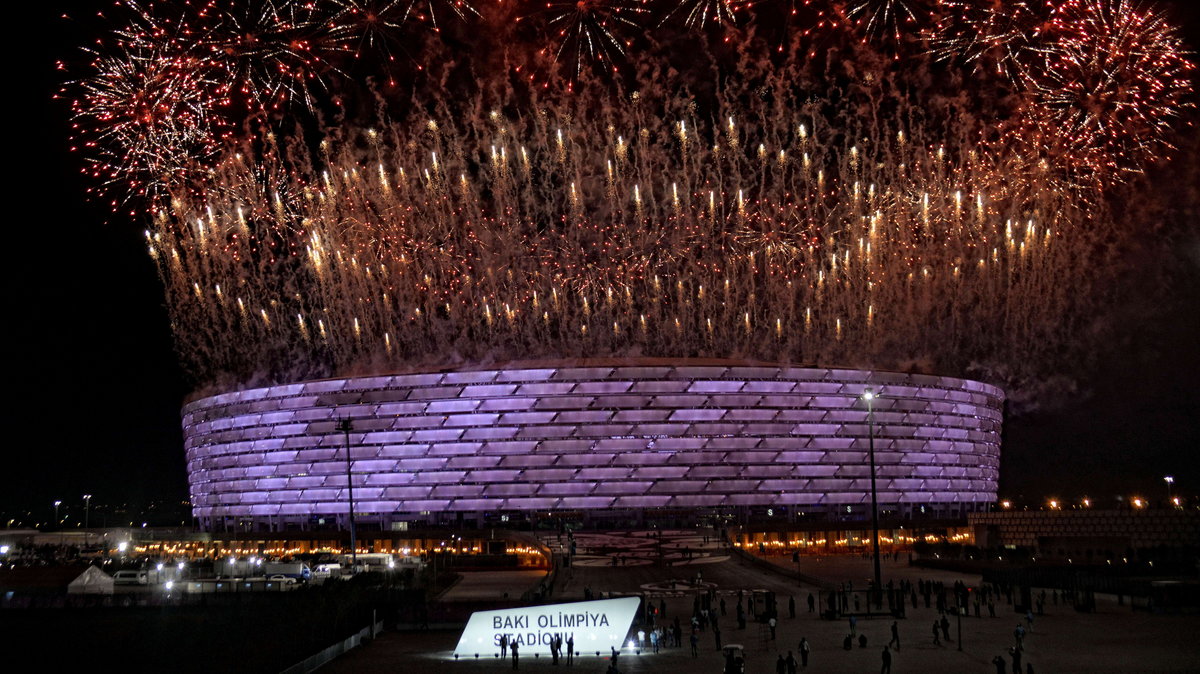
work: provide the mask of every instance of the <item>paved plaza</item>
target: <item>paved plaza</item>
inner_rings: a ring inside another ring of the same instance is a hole
[[[724,664],[711,629],[699,634],[699,657],[691,657],[686,631],[695,595],[671,588],[671,580],[694,580],[697,573],[725,599],[728,614],[720,620],[722,642],[743,644],[747,656],[746,673],[772,674],[778,656],[791,650],[799,660],[797,645],[802,636],[811,644],[809,672],[879,672],[882,646],[889,641],[892,618],[859,619],[856,631],[867,636],[868,647],[843,650],[843,640],[849,631],[848,620],[829,621],[807,612],[806,597],[817,589],[797,582],[791,557],[773,558],[786,575],[728,554],[710,538],[694,532],[673,532],[665,537],[670,558],[641,531],[579,537],[579,555],[573,568],[560,572],[553,600],[581,601],[585,587],[599,596],[606,592],[642,593],[666,604],[668,622],[678,615],[685,626],[684,647],[665,649],[656,654],[627,649],[619,656],[618,669],[628,673],[655,672],[720,673]],[[1079,613],[1064,604],[1047,603],[1045,616],[1036,616],[1032,632],[1025,637],[1023,664],[1032,664],[1035,672],[1200,672],[1200,616],[1153,615],[1118,605],[1116,598],[1098,594],[1095,614]],[[892,672],[996,672],[992,659],[1003,654],[1008,664],[1015,626],[1025,621],[1006,604],[997,604],[997,618],[966,617],[961,620],[962,650],[958,651],[957,626],[951,618],[951,643],[933,644],[931,627],[940,614],[922,602],[898,622],[902,646],[893,652]],[[454,674],[511,671],[511,659],[501,663],[494,652],[456,661],[452,655],[459,633],[458,629],[421,632],[392,632],[326,666],[329,672],[393,671],[397,667],[415,667],[415,671]],[[766,589],[776,592],[780,616],[776,639],[771,641],[768,628],[753,623],[738,631],[734,617],[738,590]],[[851,581],[862,588],[872,572],[869,558],[839,557],[802,557],[801,573],[833,582]],[[909,567],[904,559],[883,564],[884,580],[921,579],[979,584],[979,576],[930,571]],[[574,666],[581,672],[605,672],[611,662],[607,654],[586,653]],[[522,657],[520,671],[562,670],[544,658]],[[797,618],[788,618],[788,597],[796,599]],[[528,588],[528,575],[514,579],[526,584],[511,591],[518,593]]]
[[[507,571],[473,572],[460,573],[461,578],[441,596],[441,601],[456,602],[500,600],[511,598],[519,598],[525,590],[536,585],[546,574],[540,571],[529,570]]]

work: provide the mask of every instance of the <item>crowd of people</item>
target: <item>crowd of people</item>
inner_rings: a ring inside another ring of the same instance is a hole
[[[997,603],[1011,608],[1014,602],[1016,588],[1006,584],[984,583],[971,587],[960,581],[949,585],[939,581],[922,579],[914,583],[908,581],[890,582],[875,601],[882,605],[885,596],[894,616],[904,616],[900,604],[907,604],[914,608],[936,609],[938,615],[932,622],[929,633],[933,644],[938,647],[955,643],[951,633],[951,616],[983,618],[997,618]],[[848,630],[842,639],[842,648],[847,651],[869,648],[868,636],[859,631],[859,617],[873,615],[871,611],[872,593],[855,591],[853,581],[847,581],[815,601],[812,595],[808,595],[809,613],[813,611],[817,600],[829,610],[822,617],[844,616]],[[1025,642],[1033,632],[1036,616],[1043,615],[1047,602],[1067,602],[1068,592],[1042,590],[1028,599],[1032,605],[1025,610],[1022,623],[1016,625],[1011,646],[1006,646],[1007,656],[997,655],[993,661],[997,674],[1008,674],[1011,660],[1011,674],[1033,674],[1033,665],[1025,659]],[[807,639],[802,637],[796,649],[777,653],[775,665],[776,674],[794,674],[807,668],[812,648]],[[901,648],[900,621],[892,620],[889,630],[891,639],[880,649],[881,674],[890,674],[894,655]],[[795,618],[795,597],[787,601],[789,617]]]

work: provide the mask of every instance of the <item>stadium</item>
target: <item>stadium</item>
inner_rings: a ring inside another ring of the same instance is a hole
[[[567,517],[589,519],[771,512],[836,521],[867,520],[875,476],[880,510],[891,520],[985,510],[996,497],[1004,391],[1025,401],[1048,393],[1112,342],[1097,320],[1143,231],[1119,205],[1144,187],[1134,177],[1172,154],[1176,119],[1191,106],[1193,62],[1168,16],[1126,2],[1014,3],[1007,9],[944,2],[900,25],[894,3],[757,4],[742,16],[677,11],[672,2],[638,9],[638,22],[618,5],[493,3],[426,31],[423,12],[359,12],[353,3],[228,3],[226,7],[126,4],[72,86],[75,138],[98,196],[145,222],[144,245],[158,272],[182,370],[202,396],[184,405],[183,420],[193,515],[208,530],[340,527],[350,518],[393,531],[415,523]],[[871,370],[821,368],[846,363]]]
[[[182,409],[193,514],[205,529],[291,530],[343,523],[349,508],[348,472],[357,522],[395,531],[414,523],[522,521],[551,513],[587,520],[654,518],[655,514],[734,515],[755,511],[861,521],[871,516],[869,445],[874,440],[880,513],[899,521],[917,516],[956,517],[985,509],[996,500],[1004,393],[994,386],[964,379],[863,370],[803,368],[745,361],[624,359],[515,363],[390,375],[326,379],[230,392],[194,400]],[[873,425],[862,393],[875,391]]]

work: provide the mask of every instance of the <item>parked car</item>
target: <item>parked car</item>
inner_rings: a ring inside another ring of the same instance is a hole
[[[276,574],[268,577],[267,580],[273,582],[278,582],[284,585],[293,585],[297,583],[296,579],[292,577],[280,574]]]

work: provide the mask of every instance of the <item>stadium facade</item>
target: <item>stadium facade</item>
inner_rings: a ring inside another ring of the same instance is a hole
[[[348,512],[347,475],[352,476],[355,519],[393,530],[403,522],[500,521],[547,512],[591,517],[670,511],[718,514],[763,509],[857,519],[870,513],[869,423],[864,390],[874,389],[874,437],[880,510],[901,519],[920,514],[952,518],[986,509],[996,497],[1004,393],[992,385],[955,378],[859,370],[806,368],[738,361],[624,359],[619,361],[532,362],[401,374],[327,379],[229,392],[188,402],[182,412],[193,513],[204,527],[294,528],[341,521]]]

